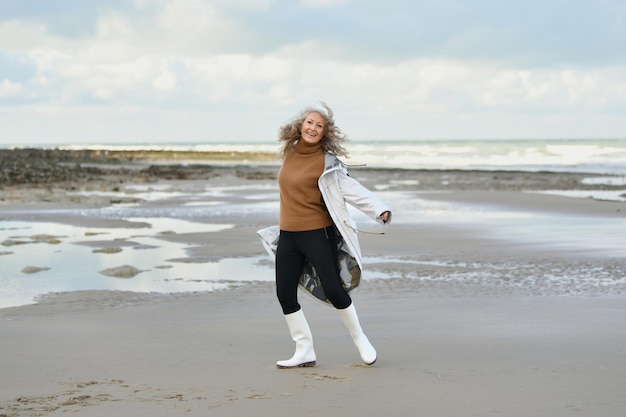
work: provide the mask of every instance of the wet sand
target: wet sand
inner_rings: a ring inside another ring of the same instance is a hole
[[[274,361],[291,356],[293,347],[270,282],[255,282],[222,291],[168,295],[119,291],[76,291],[48,296],[32,305],[0,309],[1,358],[0,363],[0,416],[51,416],[77,412],[85,416],[123,415],[146,416],[336,415],[461,416],[621,416],[626,406],[622,390],[626,383],[626,314],[623,252],[568,245],[567,231],[562,243],[543,242],[495,234],[497,226],[536,214],[572,216],[574,222],[624,225],[626,203],[531,193],[560,184],[562,189],[578,189],[577,174],[510,175],[507,188],[493,173],[423,172],[359,169],[352,175],[391,198],[400,191],[399,203],[408,195],[419,202],[483,208],[512,216],[493,224],[478,208],[465,219],[421,221],[394,211],[394,222],[383,236],[361,235],[364,254],[369,258],[365,273],[371,275],[353,295],[364,329],[380,353],[378,362],[370,368],[359,363],[358,354],[335,312],[302,295],[301,300],[312,328],[319,365],[309,369],[277,370]],[[209,187],[235,187],[229,196],[209,196],[239,209],[233,213],[210,206],[194,222],[235,224],[235,228],[217,232],[164,234],[158,237],[165,242],[181,242],[191,245],[187,255],[192,262],[210,262],[225,256],[246,258],[264,253],[253,232],[275,220],[275,213],[257,208],[272,201],[272,166],[222,166],[216,176],[188,179],[152,178],[148,184],[186,192],[181,199],[146,201],[129,186],[147,182],[117,177],[113,191],[109,176],[81,183],[5,185],[1,192],[0,221],[43,221],[97,227],[129,226],[125,220],[89,215],[90,210],[122,204],[129,198],[143,209],[173,210]],[[236,188],[251,183],[268,185],[240,195]],[[76,192],[95,190],[114,192],[108,195]],[[0,256],[0,262],[11,262],[11,253]],[[241,173],[265,172],[254,179]]]
[[[3,341],[1,413],[11,416],[62,415],[70,411],[92,416],[119,414],[143,416],[211,415],[228,416],[255,415],[320,415],[447,415],[564,416],[579,415],[620,416],[626,406],[623,391],[626,374],[626,310],[621,298],[486,296],[454,296],[422,291],[411,285],[387,285],[379,282],[361,289],[355,299],[365,329],[379,351],[379,360],[372,368],[361,365],[356,351],[334,312],[307,299],[302,301],[314,334],[319,366],[307,369],[277,370],[272,363],[292,355],[292,346],[269,283],[223,292],[146,301],[134,294],[106,293],[71,293],[37,305],[1,311]]]

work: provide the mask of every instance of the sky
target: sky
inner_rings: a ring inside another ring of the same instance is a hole
[[[626,0],[91,0],[0,0],[0,145],[43,144],[85,144],[275,142],[278,128],[306,106],[325,101],[334,110],[336,123],[353,140],[455,139],[626,138]]]

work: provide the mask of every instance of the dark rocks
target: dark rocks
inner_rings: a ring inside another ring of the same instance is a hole
[[[26,185],[41,186],[58,186],[70,190],[77,189],[77,183],[82,184],[99,182],[109,184],[111,189],[119,188],[119,183],[130,182],[140,183],[153,182],[160,180],[187,180],[208,179],[220,176],[222,171],[232,169],[224,166],[225,161],[230,162],[239,167],[236,176],[246,179],[261,179],[276,178],[277,166],[249,166],[247,161],[275,161],[276,155],[250,152],[220,152],[208,151],[204,152],[145,150],[131,151],[117,150],[71,150],[23,148],[25,149],[0,149],[0,190],[4,186]]]

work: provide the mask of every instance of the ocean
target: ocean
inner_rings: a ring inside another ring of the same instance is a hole
[[[626,175],[626,138],[620,139],[531,139],[497,140],[355,140],[347,143],[346,147],[350,153],[350,157],[344,161],[349,164],[386,168],[425,169],[502,170],[529,171],[577,172],[617,175],[622,176]],[[187,143],[183,142],[150,144],[145,143],[113,144],[63,144],[33,145],[40,148],[80,149],[143,150],[217,151],[230,152],[234,151],[276,153],[280,144],[271,141],[257,142],[239,142],[221,143],[217,142],[197,143]],[[16,146],[4,144],[0,147],[8,148]]]

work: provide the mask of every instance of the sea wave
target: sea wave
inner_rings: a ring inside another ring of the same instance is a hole
[[[544,140],[530,139],[528,140],[426,140],[402,141],[386,140],[349,142],[346,147],[350,154],[349,158],[345,159],[345,163],[357,165],[363,164],[371,167],[417,169],[456,169],[576,172],[621,175],[626,175],[626,139],[580,139],[572,140],[564,139]],[[155,151],[212,153],[210,152],[239,152],[263,154],[277,154],[281,144],[274,142],[230,142],[228,143],[173,143],[151,144],[65,144],[49,145],[45,147],[66,150]]]

